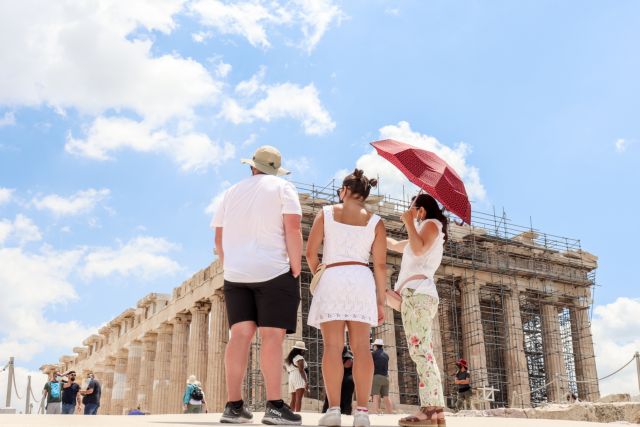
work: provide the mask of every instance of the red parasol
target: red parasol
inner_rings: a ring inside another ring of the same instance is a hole
[[[471,220],[471,207],[463,181],[451,166],[434,153],[391,139],[372,142],[371,144],[377,151],[379,155],[391,162],[396,167],[413,183],[431,195],[441,203],[450,211],[469,224]]]

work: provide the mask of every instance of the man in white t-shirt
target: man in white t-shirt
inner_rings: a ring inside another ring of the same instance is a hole
[[[241,388],[247,366],[250,344],[257,329],[260,328],[261,346],[261,368],[266,387],[267,401],[263,423],[275,425],[289,424],[301,425],[301,416],[292,412],[281,398],[282,346],[286,333],[295,333],[300,295],[299,277],[301,269],[302,244],[301,221],[302,212],[297,191],[292,184],[278,176],[289,174],[281,165],[281,155],[275,147],[264,146],[257,149],[252,160],[241,160],[251,166],[252,175],[227,190],[212,222],[215,233],[216,252],[224,266],[224,295],[231,332],[225,355],[225,361],[228,401],[221,419],[223,423],[250,423],[253,417],[242,401]]]

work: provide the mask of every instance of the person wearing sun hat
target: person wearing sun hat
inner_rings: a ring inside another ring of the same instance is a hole
[[[307,375],[308,365],[304,358],[304,355],[307,351],[305,343],[302,341],[296,341],[285,360],[285,367],[288,373],[289,392],[291,395],[291,401],[290,406],[294,412],[299,412],[301,409],[302,399],[309,386],[308,373]]]
[[[291,183],[280,177],[289,173],[282,165],[282,156],[274,146],[262,146],[257,149],[251,159],[242,159],[241,162],[250,165],[251,176],[230,187],[224,194],[211,224],[215,232],[215,250],[224,269],[224,296],[231,333],[225,356],[226,379],[228,400],[221,418],[222,423],[250,423],[254,415],[244,406],[241,391],[248,360],[250,344],[258,328],[262,342],[261,351],[266,353],[260,368],[265,381],[267,400],[263,424],[301,424],[301,417],[282,401],[280,388],[282,377],[281,360],[283,360],[282,347],[286,333],[295,333],[300,294],[299,276],[301,271],[302,242],[301,223],[302,212],[297,191]]]

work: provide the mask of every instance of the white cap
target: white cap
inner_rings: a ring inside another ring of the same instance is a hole
[[[383,346],[384,344],[383,345],[383,340],[379,338],[377,339],[373,342],[373,345]]]

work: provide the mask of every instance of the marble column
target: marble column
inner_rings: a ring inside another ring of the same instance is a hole
[[[463,349],[463,356],[468,361],[471,378],[471,385],[474,389],[478,387],[488,386],[488,376],[485,345],[480,309],[479,297],[480,283],[472,279],[461,285],[461,321]],[[481,404],[478,409],[484,409],[485,404]]]
[[[211,304],[207,301],[197,301],[190,311],[192,318],[190,328],[187,369],[187,375],[195,375],[197,379],[202,382],[206,382],[208,339],[208,314]]]
[[[128,351],[125,349],[120,349],[115,357],[115,364],[114,371],[113,388],[111,404],[111,413],[115,415],[123,415],[123,408],[125,393],[125,389],[127,378],[127,371]]]
[[[105,361],[104,373],[103,377],[100,407],[100,412],[103,414],[111,414],[111,405],[113,386],[114,380],[115,362],[115,358],[111,357],[107,357]]]
[[[546,378],[547,383],[555,381],[547,387],[547,399],[551,402],[566,402],[565,394],[568,390],[567,374],[564,361],[558,310],[556,306],[549,304],[543,304],[541,308],[543,336],[543,346],[545,366]]]
[[[141,359],[140,377],[138,384],[138,403],[143,411],[150,411],[152,401],[154,373],[156,352],[157,340],[157,334],[154,332],[149,332],[142,338],[143,346],[143,351]]]
[[[187,372],[187,356],[189,336],[189,330],[190,314],[179,313],[172,321],[173,325],[170,371],[171,385],[169,393],[169,398],[168,413],[181,413],[182,409],[182,397],[186,386]]]
[[[506,293],[504,297],[505,333],[505,361],[507,372],[507,384],[508,402],[510,407],[530,407],[530,389],[526,358],[524,350],[524,339],[522,319],[520,314],[519,291],[516,284],[510,293]]]
[[[168,413],[170,382],[170,374],[172,341],[173,325],[168,323],[164,323],[157,329],[157,341],[152,400],[152,405],[151,410],[153,414],[159,414]]]
[[[600,397],[595,360],[594,350],[590,324],[588,307],[575,307],[570,310],[572,332],[572,336],[576,374],[577,381],[591,381],[587,383],[578,382],[578,397],[582,400],[592,401],[597,401]]]
[[[141,366],[141,359],[143,350],[143,346],[141,340],[134,340],[129,345],[127,368],[127,380],[125,390],[125,396],[123,405],[126,412],[127,411],[136,408],[139,403],[138,400],[138,390]]]
[[[207,400],[210,412],[223,412],[227,397],[225,378],[225,374],[224,357],[229,335],[229,327],[225,305],[222,293],[220,292],[215,294],[211,298],[210,328],[207,369],[206,391],[207,395]]]

